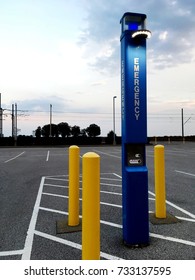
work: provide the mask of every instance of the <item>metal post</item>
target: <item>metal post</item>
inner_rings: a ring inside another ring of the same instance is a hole
[[[162,145],[156,145],[154,149],[154,159],[155,179],[155,214],[156,218],[166,218],[166,203],[165,184],[165,165],[164,150],[164,146]]]
[[[79,156],[80,150],[78,146],[73,146],[69,147],[69,192],[68,211],[68,226],[77,226],[79,223]]]
[[[83,176],[82,174],[83,182],[82,189],[83,193],[82,198],[82,260],[100,260],[100,157],[97,153],[90,152],[83,155]]]
[[[146,21],[146,15],[135,13],[125,13],[121,19],[121,75],[121,104],[122,126],[122,190],[123,194],[122,198],[123,208],[123,240],[126,245],[133,246],[144,246],[149,244],[149,226],[148,203],[148,170],[146,164],[146,156],[145,147],[147,143],[147,89],[146,82],[147,78],[146,59],[146,38],[149,38],[150,32],[145,29]]]

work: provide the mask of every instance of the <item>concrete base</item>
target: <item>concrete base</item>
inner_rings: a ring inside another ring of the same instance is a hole
[[[180,220],[174,216],[168,213],[166,213],[166,218],[156,218],[155,213],[151,213],[149,214],[150,222],[155,225],[170,224],[181,222],[181,220]]]
[[[56,221],[56,233],[59,234],[67,233],[78,232],[82,230],[82,222],[81,218],[79,221],[79,225],[75,226],[69,226],[68,223],[68,219],[64,219],[66,220],[62,220]]]

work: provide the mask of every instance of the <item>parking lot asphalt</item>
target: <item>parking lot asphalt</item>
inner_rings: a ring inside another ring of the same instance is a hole
[[[17,147],[13,148],[0,148],[0,260],[18,260],[22,259],[41,260],[81,260],[81,231],[70,233],[57,234],[56,229],[56,222],[63,219],[67,219],[68,211],[68,147],[54,147],[40,148]],[[131,248],[124,246],[122,238],[122,199],[121,146],[114,146],[80,147],[81,158],[87,152],[92,151],[100,155],[101,159],[100,185],[101,189],[101,201],[100,205],[101,213],[101,259],[158,260],[195,260],[195,143],[175,143],[165,143],[166,187],[166,205],[168,213],[178,218],[178,223],[161,225],[150,222],[149,228],[150,234],[150,245],[143,248]],[[155,209],[154,176],[154,145],[146,146],[147,154],[146,158],[148,170],[149,184],[149,213],[153,213]],[[82,176],[80,176],[80,214],[82,219]]]

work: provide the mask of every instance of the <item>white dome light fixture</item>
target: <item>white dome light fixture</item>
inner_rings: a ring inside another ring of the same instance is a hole
[[[151,32],[149,30],[143,29],[141,30],[136,30],[136,31],[132,33],[132,38],[141,37],[143,37],[147,39],[151,38]]]

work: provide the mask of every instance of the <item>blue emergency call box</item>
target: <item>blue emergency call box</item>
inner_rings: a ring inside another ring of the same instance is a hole
[[[125,13],[121,19],[121,79],[121,107],[122,129],[122,184],[123,224],[123,240],[126,245],[133,246],[143,246],[149,244],[149,227],[148,204],[148,170],[146,164],[146,157],[145,146],[147,143],[147,111],[146,66],[146,40],[150,35],[150,31],[146,29],[146,15],[135,13]]]

